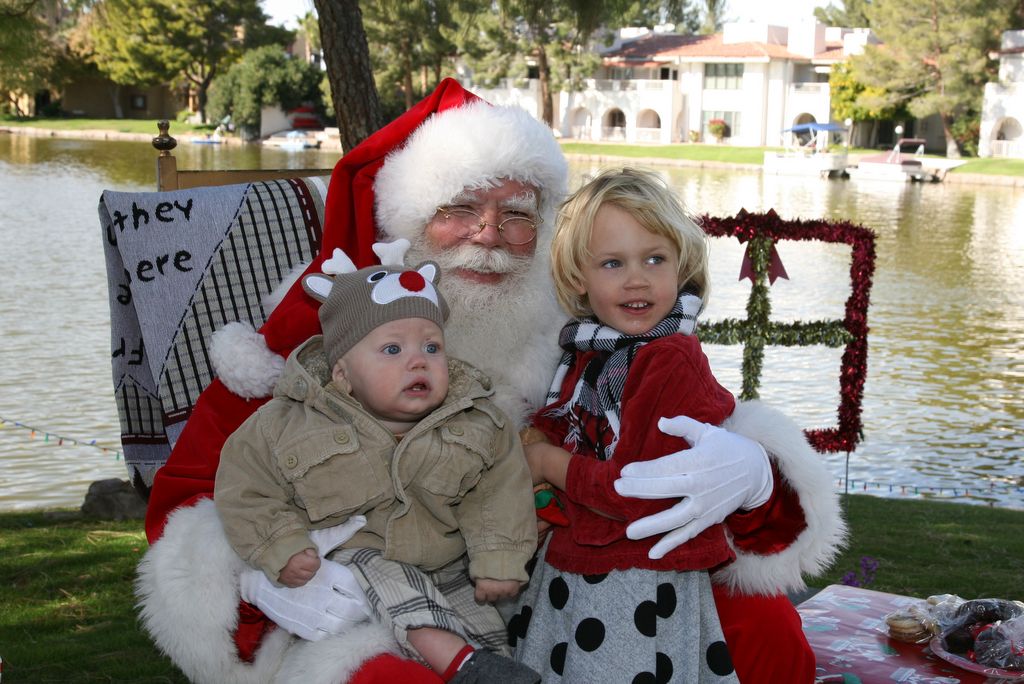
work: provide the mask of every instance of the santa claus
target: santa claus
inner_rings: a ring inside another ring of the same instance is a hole
[[[341,247],[360,268],[375,262],[372,243],[406,237],[413,243],[406,262],[435,261],[440,265],[452,313],[446,334],[448,352],[483,369],[492,377],[496,403],[525,426],[531,412],[542,405],[559,357],[557,334],[565,316],[556,306],[549,274],[548,245],[557,207],[567,191],[568,166],[549,129],[519,108],[491,106],[447,79],[427,98],[343,157],[334,170],[328,193],[321,251],[305,272],[319,272],[323,259]],[[155,477],[146,522],[151,546],[140,566],[137,588],[144,625],[159,646],[191,680],[207,682],[438,682],[439,678],[424,667],[401,658],[391,635],[368,619],[357,584],[337,565],[332,576],[303,594],[245,579],[247,566],[229,547],[210,499],[222,441],[265,400],[251,382],[222,372],[201,396],[168,461]],[[776,412],[758,403],[741,403],[722,429],[709,429],[692,449],[651,461],[653,472],[632,473],[616,485],[621,495],[678,498],[680,502],[654,519],[639,520],[630,527],[631,538],[667,533],[651,552],[663,553],[715,523],[725,522],[737,559],[715,573],[715,602],[737,676],[744,682],[813,681],[814,660],[801,631],[799,618],[784,592],[803,588],[803,575],[819,573],[834,558],[845,531],[829,475],[796,426]],[[246,365],[268,368],[258,388],[271,388],[282,357],[319,330],[316,303],[297,286],[291,287],[261,330],[260,348],[248,351]],[[529,214],[539,226],[533,241],[507,240],[501,218],[512,211]],[[445,217],[451,206],[467,207],[480,216],[470,229]],[[725,481],[733,482],[725,496],[705,493]],[[699,478],[691,475],[695,463],[703,470]]]

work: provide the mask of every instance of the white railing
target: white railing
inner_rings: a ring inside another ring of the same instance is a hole
[[[581,125],[570,125],[570,135],[573,139],[582,140],[591,140],[593,135],[593,129],[591,125],[579,124]]]
[[[587,79],[586,83],[589,88],[600,91],[629,91],[636,90],[636,82],[629,80],[595,79]]]
[[[675,82],[671,80],[637,80],[635,82],[638,90],[647,91],[665,91],[672,90]]]
[[[646,128],[636,127],[636,142],[657,143],[661,141],[661,128]]]
[[[624,141],[626,137],[625,134],[625,128],[617,126],[615,127],[606,127],[602,127],[602,140]]]
[[[817,94],[824,93],[828,93],[829,85],[828,83],[816,82],[798,82],[792,84],[793,91],[804,93],[813,93]]]
[[[1024,158],[1024,142],[1019,138],[1014,140],[997,140],[991,141],[990,149],[992,157],[1013,158]]]

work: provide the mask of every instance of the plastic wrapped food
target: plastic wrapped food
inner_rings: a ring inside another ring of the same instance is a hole
[[[974,648],[975,661],[983,665],[1007,669],[1024,671],[1024,615],[992,624],[987,628],[979,632],[975,639]]]

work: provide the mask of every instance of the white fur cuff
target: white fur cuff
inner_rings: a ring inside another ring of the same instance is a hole
[[[215,373],[230,391],[246,399],[260,398],[270,396],[284,367],[285,359],[269,349],[263,336],[255,331],[250,324],[239,322],[233,322],[226,325],[212,335],[210,343],[210,357]]]

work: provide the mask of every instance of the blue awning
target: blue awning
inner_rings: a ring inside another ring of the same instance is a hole
[[[796,133],[825,131],[838,132],[844,132],[848,129],[841,124],[832,122],[823,124],[821,123],[813,122],[811,123],[799,124],[787,129],[784,129],[783,132],[792,132]]]

